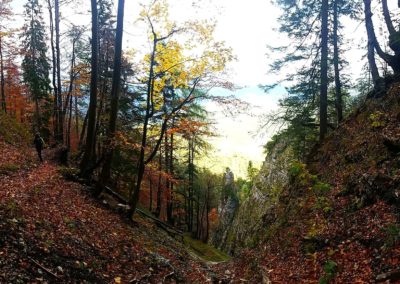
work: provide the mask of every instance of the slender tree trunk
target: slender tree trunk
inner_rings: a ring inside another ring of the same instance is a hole
[[[390,35],[389,40],[389,44],[390,48],[394,51],[394,55],[385,52],[381,47],[376,37],[373,25],[371,7],[371,0],[364,0],[365,12],[365,20],[367,28],[368,39],[371,40],[377,53],[393,70],[396,75],[400,75],[400,43],[398,43],[398,31]],[[385,11],[385,3],[388,4],[384,1],[381,1]],[[385,18],[390,20],[390,15],[386,15]]]
[[[78,103],[78,99],[76,95],[74,96],[75,108],[74,112],[75,114],[75,131],[76,139],[80,138],[79,137],[79,118]]]
[[[83,146],[83,141],[85,140],[85,136],[88,122],[88,112],[87,112],[84,119],[81,132],[79,141],[79,148],[82,148]]]
[[[60,130],[59,123],[59,114],[60,116],[58,105],[59,100],[58,97],[58,88],[56,82],[57,65],[56,64],[56,54],[54,44],[54,28],[53,13],[53,9],[51,4],[51,0],[48,0],[49,21],[50,23],[50,41],[52,57],[52,81],[54,96],[54,129],[54,137],[57,137]]]
[[[69,152],[71,148],[71,131],[72,115],[73,103],[72,94],[69,98],[70,101],[69,106],[69,116],[67,130],[66,134],[67,140],[67,148]]]
[[[322,0],[321,17],[321,75],[320,98],[320,141],[322,141],[327,133],[328,116],[327,111],[327,105],[328,83],[328,18],[329,0]]]
[[[92,44],[91,67],[91,74],[90,97],[88,113],[88,125],[87,129],[86,142],[84,154],[80,165],[81,175],[87,177],[91,175],[88,171],[93,161],[95,142],[95,134],[96,117],[97,95],[98,68],[98,23],[97,0],[91,0],[92,16]]]
[[[42,122],[40,110],[39,101],[36,95],[34,99],[35,105],[35,110],[36,124],[37,130],[34,130],[40,132],[42,129]]]
[[[130,199],[130,204],[131,210],[127,213],[131,216],[133,215],[136,209],[139,199],[141,185],[145,169],[145,149],[147,145],[147,139],[148,125],[150,116],[151,106],[151,100],[153,89],[152,87],[154,83],[154,69],[157,40],[158,39],[154,38],[153,43],[153,49],[150,60],[150,67],[149,78],[147,84],[146,107],[146,111],[144,119],[142,135],[141,148],[137,167],[138,169],[134,191]]]
[[[338,27],[339,23],[338,16],[339,11],[338,10],[338,0],[334,0],[333,29],[333,35],[334,55],[334,59],[335,81],[335,92],[336,98],[335,102],[337,117],[337,121],[339,125],[342,120],[343,120],[343,105],[341,85],[340,75],[339,58],[338,32]]]
[[[167,219],[170,224],[174,224],[173,215],[173,203],[174,195],[173,190],[174,190],[173,186],[173,182],[170,182],[169,185],[170,192],[169,193],[167,203]],[[173,153],[174,141],[174,137],[173,133],[171,133],[170,138],[170,146],[169,151],[170,149],[169,158],[169,163],[167,167],[169,167],[169,171],[170,178],[173,178],[174,174],[173,167]],[[174,126],[174,119],[172,122],[172,129]]]
[[[391,18],[387,3],[387,0],[381,0],[382,2],[382,9],[386,25],[390,35],[394,35],[396,32],[392,21]]]
[[[66,98],[62,113],[62,117],[66,117],[67,113],[67,111],[69,108],[69,103],[73,100],[70,100],[70,97],[72,97],[72,91],[73,91],[75,75],[74,76],[75,62],[75,38],[72,43],[72,55],[70,73],[70,80],[67,97]]]
[[[117,28],[116,33],[115,52],[113,77],[111,95],[111,104],[109,125],[107,139],[107,148],[104,161],[101,175],[100,180],[103,185],[109,182],[111,174],[111,166],[114,154],[114,147],[112,143],[115,137],[116,125],[118,113],[118,106],[119,96],[121,84],[121,75],[122,53],[123,26],[124,12],[124,8],[125,0],[119,0],[118,3]]]
[[[160,146],[159,161],[159,165],[158,169],[159,173],[158,179],[157,198],[156,216],[159,218],[160,218],[161,211],[162,205],[162,150]]]
[[[56,49],[57,81],[58,97],[58,101],[57,105],[59,114],[58,119],[59,130],[58,134],[56,138],[59,143],[63,143],[63,139],[64,131],[63,127],[64,123],[63,109],[62,91],[61,82],[60,51],[60,21],[59,4],[59,0],[55,0],[55,23]]]
[[[365,14],[365,23],[367,32],[368,40],[368,59],[369,67],[373,82],[375,90],[380,92],[381,86],[382,88],[381,83],[382,81],[376,64],[375,55],[375,36],[373,24],[372,19],[371,5],[371,1],[369,0],[364,0],[364,4],[365,8],[364,10]]]
[[[153,186],[152,179],[150,176],[149,181],[149,187],[150,191],[149,200],[149,211],[152,212],[153,206],[152,207],[153,203]]]
[[[207,187],[206,204],[206,235],[204,241],[206,243],[208,242],[209,236],[209,220],[210,202],[210,184],[208,184]]]
[[[6,114],[7,112],[6,100],[5,87],[4,71],[3,56],[3,39],[1,34],[0,36],[0,71],[1,91],[2,104],[1,105],[2,109]]]

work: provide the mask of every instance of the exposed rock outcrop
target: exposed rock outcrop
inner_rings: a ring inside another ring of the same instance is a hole
[[[254,185],[249,195],[237,209],[231,221],[224,220],[225,216],[232,216],[234,205],[229,199],[224,208],[230,214],[227,214],[222,211],[221,222],[225,224],[230,224],[226,231],[225,230],[222,238],[213,240],[213,244],[217,246],[221,249],[231,254],[235,254],[239,248],[252,247],[257,244],[260,239],[265,233],[266,225],[271,223],[275,220],[274,215],[274,207],[284,186],[288,181],[288,177],[287,172],[289,165],[293,159],[291,152],[284,143],[279,143],[267,157],[257,177]]]
[[[218,210],[219,222],[216,228],[212,233],[211,242],[214,246],[220,249],[225,250],[225,246],[228,241],[228,235],[233,221],[236,213],[239,206],[239,200],[237,196],[237,192],[234,181],[234,175],[228,167],[224,175],[224,187],[222,196]]]

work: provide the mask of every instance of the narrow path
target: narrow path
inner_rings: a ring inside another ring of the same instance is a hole
[[[33,151],[28,150],[26,155],[13,162],[18,169],[1,175],[0,202],[0,282],[17,281],[27,282],[31,281],[56,283],[66,283],[86,281],[92,283],[211,283],[214,276],[203,263],[189,255],[184,246],[176,241],[144,219],[137,217],[134,226],[122,217],[106,208],[103,204],[88,195],[82,185],[64,180],[60,174],[56,165],[48,161],[41,164],[31,162],[35,159]],[[19,148],[8,147],[7,151],[16,151],[10,155],[18,155]],[[1,160],[0,167],[8,162]]]

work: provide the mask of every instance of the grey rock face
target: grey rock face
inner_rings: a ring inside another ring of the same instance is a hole
[[[286,149],[283,145],[278,144],[272,152],[267,157],[255,181],[249,196],[237,207],[239,203],[229,200],[222,209],[221,221],[227,229],[222,232],[221,237],[213,240],[213,244],[219,248],[231,254],[235,254],[239,249],[256,245],[261,238],[265,235],[265,231],[268,229],[265,224],[273,222],[276,218],[274,209],[283,188],[288,182],[288,168],[293,159],[290,149]],[[233,219],[228,220],[227,216]]]
[[[216,247],[220,249],[225,250],[224,246],[228,241],[228,233],[230,230],[234,217],[239,206],[239,202],[234,182],[234,175],[228,167],[224,175],[224,188],[221,200],[218,208],[219,218],[219,222],[217,228],[213,232],[211,238],[211,243]]]

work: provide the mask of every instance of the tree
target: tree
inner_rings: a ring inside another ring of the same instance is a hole
[[[393,70],[394,74],[397,75],[400,73],[400,30],[396,30],[389,11],[387,0],[382,0],[381,2],[383,14],[386,26],[389,33],[389,40],[388,44],[393,53],[393,55],[386,52],[382,49],[380,43],[379,43],[375,34],[372,17],[371,4],[371,0],[364,0],[365,15],[365,19],[369,41],[372,42],[377,53]],[[375,72],[377,70],[370,70]]]
[[[57,120],[56,125],[57,133],[55,138],[59,143],[63,143],[64,126],[63,105],[62,95],[61,80],[61,69],[60,38],[60,19],[59,4],[59,0],[54,0],[55,16],[55,35],[56,67],[57,87],[57,91],[56,104],[57,108],[56,111],[57,113],[56,118]]]
[[[91,0],[92,18],[91,60],[91,72],[90,95],[90,99],[88,113],[88,122],[86,140],[84,155],[81,161],[80,167],[81,175],[87,177],[91,175],[90,171],[93,166],[94,155],[95,151],[96,121],[97,95],[98,69],[98,21],[97,0]]]
[[[328,103],[327,99],[328,95],[328,11],[329,5],[328,0],[322,0],[321,13],[321,45],[320,43],[321,50],[321,63],[320,71],[321,69],[320,96],[320,141],[322,141],[327,133],[328,115],[327,111],[328,107]]]
[[[111,93],[111,104],[109,124],[107,139],[107,148],[101,175],[100,184],[103,185],[107,183],[110,179],[111,163],[113,158],[114,152],[112,142],[115,137],[116,125],[118,112],[118,108],[119,94],[121,87],[121,72],[122,50],[123,24],[124,14],[124,10],[125,0],[119,0],[118,4],[117,27],[115,45],[115,54],[113,75],[113,79]]]
[[[142,74],[145,74],[142,82],[146,82],[145,89],[145,96],[146,104],[143,117],[141,144],[134,189],[130,199],[131,210],[128,214],[133,214],[138,203],[141,186],[146,166],[156,155],[165,134],[169,121],[181,111],[184,106],[199,98],[197,90],[202,81],[205,87],[208,78],[210,84],[216,83],[211,81],[212,75],[222,71],[227,63],[232,59],[231,51],[222,44],[212,40],[213,25],[203,25],[197,22],[187,23],[183,28],[177,28],[175,24],[168,21],[168,5],[163,1],[154,1],[148,10],[144,10],[141,14],[143,20],[148,23],[150,29],[151,49],[150,54],[146,56],[145,61],[147,66]],[[190,33],[198,42],[196,49],[201,49],[201,54],[186,57],[183,52],[184,48],[188,48],[188,52],[195,50],[192,43],[188,42],[182,45],[172,37]],[[148,130],[151,122],[160,124],[160,134],[156,139],[155,147],[148,149]],[[203,49],[198,48],[203,45]]]
[[[4,39],[7,35],[6,27],[4,21],[8,19],[9,19],[12,14],[11,8],[10,5],[11,0],[5,0],[0,3],[0,77],[1,107],[2,111],[7,112],[6,95],[5,91],[4,62]]]
[[[48,135],[48,109],[50,84],[49,75],[50,66],[46,58],[47,47],[45,43],[45,33],[42,16],[41,7],[37,0],[28,0],[24,7],[25,7],[25,17],[26,21],[23,30],[23,48],[22,46],[24,57],[22,63],[23,77],[24,81],[27,85],[35,105],[35,119],[34,128],[38,131],[45,131]],[[45,113],[42,113],[41,108],[44,101],[47,105],[44,105]]]
[[[372,76],[373,83],[376,90],[378,91],[382,88],[380,86],[381,78],[379,74],[379,71],[376,64],[375,55],[375,43],[376,39],[374,29],[372,18],[371,5],[371,1],[369,0],[364,0],[364,4],[365,22],[367,32],[368,42],[368,56],[367,54],[368,59],[369,69]]]

